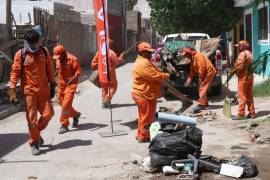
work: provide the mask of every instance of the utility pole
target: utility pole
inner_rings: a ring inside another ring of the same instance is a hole
[[[6,25],[7,37],[7,41],[10,41],[11,39],[12,30],[11,27],[12,23],[11,25],[11,0],[6,0]]]

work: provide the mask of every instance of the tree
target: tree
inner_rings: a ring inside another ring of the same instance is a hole
[[[220,35],[222,32],[231,30],[238,20],[240,16],[238,12],[234,7],[234,0],[148,0],[149,4],[151,8],[151,23],[158,31],[162,36],[169,33],[190,32],[204,32],[214,36]]]

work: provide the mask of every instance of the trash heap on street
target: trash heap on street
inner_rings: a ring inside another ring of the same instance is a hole
[[[207,55],[208,58],[212,61],[214,61],[215,51],[219,48],[219,44],[221,40],[220,38],[211,38],[209,39],[193,41],[178,41],[166,43],[162,51],[163,67],[164,68],[171,74],[173,74],[181,77],[182,76],[186,76],[186,75],[188,71],[188,66],[190,62],[190,60],[189,59],[179,55],[178,53],[181,48],[188,46],[197,50]]]
[[[240,158],[233,160],[219,160],[209,155],[202,155],[201,148],[203,143],[202,138],[203,134],[202,130],[196,127],[197,121],[197,117],[184,116],[175,114],[165,107],[161,107],[159,112],[156,113],[156,120],[152,124],[150,128],[150,137],[151,141],[149,147],[149,156],[143,160],[142,165],[144,171],[150,173],[162,172],[165,175],[177,175],[177,179],[199,179],[201,172],[212,172],[223,175],[238,178],[255,177],[258,173],[257,166],[253,164],[249,158],[245,156],[241,156]],[[212,116],[214,115],[208,112],[208,116]]]

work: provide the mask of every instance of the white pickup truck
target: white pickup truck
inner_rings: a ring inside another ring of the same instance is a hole
[[[175,34],[169,34],[164,37],[162,42],[164,43],[168,42],[179,41],[184,41],[182,40],[187,41],[185,40],[192,41],[201,40],[205,39],[209,39],[211,37],[207,34],[203,33],[179,33]]]

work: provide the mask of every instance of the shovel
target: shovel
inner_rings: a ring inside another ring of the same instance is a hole
[[[231,119],[231,103],[229,97],[229,83],[227,80],[226,85],[226,96],[224,100],[223,111],[224,116],[229,119],[230,117]],[[229,44],[227,39],[227,47],[226,54],[227,58],[226,58],[227,60],[227,64],[226,62],[227,69],[229,66],[229,55],[228,50],[229,46],[228,46]],[[226,72],[227,78],[228,80],[228,72]]]
[[[226,84],[226,96],[224,100],[223,111],[224,116],[229,119],[230,117],[231,119],[231,103],[229,97],[229,92],[228,81]],[[227,72],[227,76],[228,78],[228,74]]]

